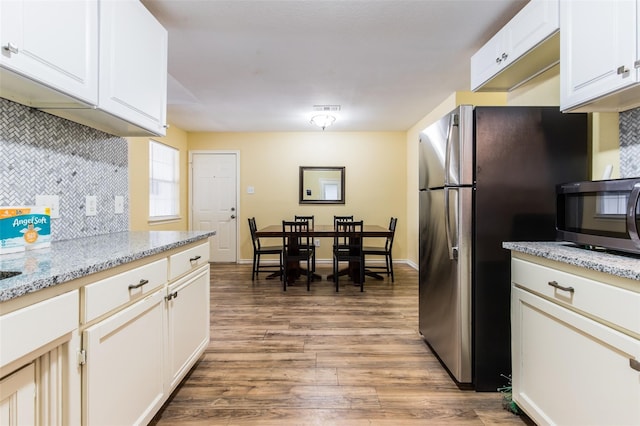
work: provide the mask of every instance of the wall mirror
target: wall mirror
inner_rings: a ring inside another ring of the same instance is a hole
[[[299,173],[299,204],[345,204],[345,198],[344,194],[345,184],[345,167],[309,167],[301,166]]]

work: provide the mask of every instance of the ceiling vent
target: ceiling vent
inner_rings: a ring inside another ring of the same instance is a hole
[[[313,107],[313,111],[322,112],[333,112],[340,111],[341,107],[340,105],[314,105]]]

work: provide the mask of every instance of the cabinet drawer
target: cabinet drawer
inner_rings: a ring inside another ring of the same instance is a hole
[[[183,251],[169,257],[169,279],[171,280],[203,265],[207,263],[209,259],[209,246],[208,242]]]
[[[640,335],[640,294],[594,280],[585,278],[519,259],[512,259],[512,281],[519,286],[553,300],[561,305],[570,306],[591,316]],[[552,285],[573,289],[573,291],[563,290]]]
[[[79,321],[79,300],[78,291],[75,290],[32,305],[8,314],[0,316],[0,367],[20,358],[76,329]]]
[[[104,314],[144,295],[165,284],[167,280],[167,259],[162,259],[117,275],[86,286],[84,296],[84,310],[85,322],[88,322]]]

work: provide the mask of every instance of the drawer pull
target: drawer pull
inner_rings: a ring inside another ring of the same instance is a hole
[[[189,259],[190,262],[193,262],[198,260],[202,257],[199,255],[198,255],[194,257]]]
[[[130,285],[127,287],[131,290],[136,289],[141,287],[144,285],[149,283],[149,281],[144,279],[141,279],[139,283]]]
[[[639,361],[635,359],[631,359],[629,360],[630,366],[631,368],[637,371],[640,371],[640,361]]]
[[[551,281],[547,284],[557,289],[571,293],[574,293],[575,291],[576,290],[572,287],[565,287],[560,285],[555,281]]]
[[[166,301],[167,299],[168,301],[178,297],[178,292],[176,291],[172,293],[167,294],[169,295],[165,297]]]

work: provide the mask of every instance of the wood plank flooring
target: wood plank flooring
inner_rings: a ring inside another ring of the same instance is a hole
[[[280,281],[261,278],[252,283],[250,265],[212,264],[211,281],[211,344],[194,368],[151,423],[155,425],[478,425],[514,425],[531,424],[530,420],[514,415],[501,407],[501,394],[458,390],[418,333],[418,298],[417,271],[406,265],[395,266],[396,282],[367,279],[364,294],[345,278],[341,279],[340,292],[336,294],[332,282],[326,281],[326,276],[331,273],[331,265],[317,265],[324,280],[312,283],[312,290],[307,293],[305,283],[296,283],[283,293]]]

